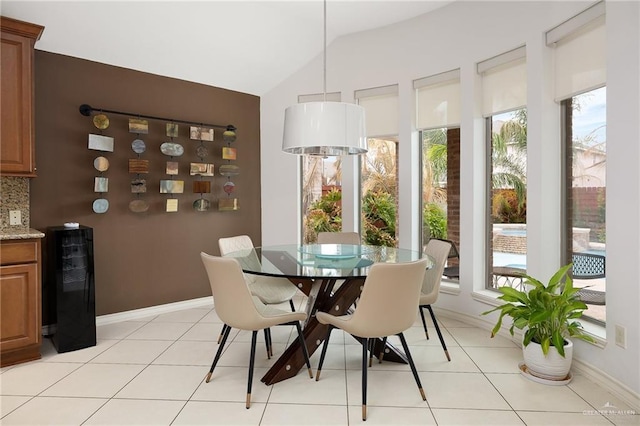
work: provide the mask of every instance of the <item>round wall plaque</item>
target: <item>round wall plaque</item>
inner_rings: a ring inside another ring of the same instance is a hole
[[[100,129],[101,130],[107,129],[109,126],[109,121],[108,117],[104,114],[98,114],[93,117],[93,122],[96,128]]]
[[[196,149],[196,155],[201,159],[207,156],[208,156],[208,149],[203,145],[199,145]]]
[[[199,211],[205,211],[209,210],[210,206],[210,201],[206,199],[202,198],[201,198],[194,201],[193,206],[194,210]]]
[[[230,195],[235,189],[235,185],[233,182],[229,181],[227,181],[223,186],[223,188],[224,192]]]
[[[108,210],[109,206],[109,203],[107,199],[102,198],[94,200],[93,205],[93,211],[100,214],[104,213]]]
[[[132,142],[131,146],[133,151],[138,154],[144,153],[146,149],[146,145],[144,141],[141,139],[136,139]]]
[[[102,172],[107,171],[109,167],[109,162],[107,158],[102,156],[101,156],[94,158],[94,168],[99,171]]]

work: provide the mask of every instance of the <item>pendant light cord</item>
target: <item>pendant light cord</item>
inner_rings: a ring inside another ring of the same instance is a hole
[[[326,102],[326,78],[327,68],[326,64],[327,48],[327,11],[326,13],[327,0],[324,0],[324,13],[323,20],[324,24],[323,31],[323,42],[324,46],[323,61],[323,102]]]

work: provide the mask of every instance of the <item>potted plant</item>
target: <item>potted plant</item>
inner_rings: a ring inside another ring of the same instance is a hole
[[[579,288],[574,288],[572,280],[568,273],[572,265],[571,263],[562,267],[552,276],[547,285],[528,275],[522,274],[528,293],[509,287],[498,288],[502,294],[497,298],[508,302],[482,314],[485,315],[495,311],[501,311],[498,320],[492,331],[492,338],[500,330],[504,316],[510,316],[513,321],[509,331],[514,336],[514,327],[524,331],[523,342],[523,351],[525,372],[544,380],[563,381],[567,379],[571,364],[574,343],[568,338],[573,337],[592,342],[592,338],[585,334],[580,323],[576,321],[587,308],[586,304],[576,298]]]

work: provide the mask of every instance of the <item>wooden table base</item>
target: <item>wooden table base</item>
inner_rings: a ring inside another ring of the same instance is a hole
[[[326,279],[316,283],[317,287],[305,285],[303,291],[310,297],[313,304],[310,311],[308,320],[304,328],[303,333],[310,357],[323,343],[327,334],[327,325],[320,324],[315,317],[315,311],[320,310],[338,316],[348,314],[351,307],[360,295],[365,278],[353,278],[345,280],[339,288],[333,292],[336,279]],[[298,339],[295,339],[292,343],[263,377],[261,381],[267,385],[270,385],[295,376],[305,364],[303,353]],[[384,361],[393,362],[408,363],[405,354],[387,342],[384,355]],[[382,349],[382,339],[378,339],[374,346],[374,354],[376,358]]]

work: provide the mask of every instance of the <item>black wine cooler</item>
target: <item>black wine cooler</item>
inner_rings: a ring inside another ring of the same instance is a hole
[[[93,228],[82,226],[75,228],[60,227],[47,227],[47,255],[48,295],[50,312],[55,317],[56,327],[52,339],[54,346],[58,352],[67,352],[96,345],[95,286],[94,271]]]

